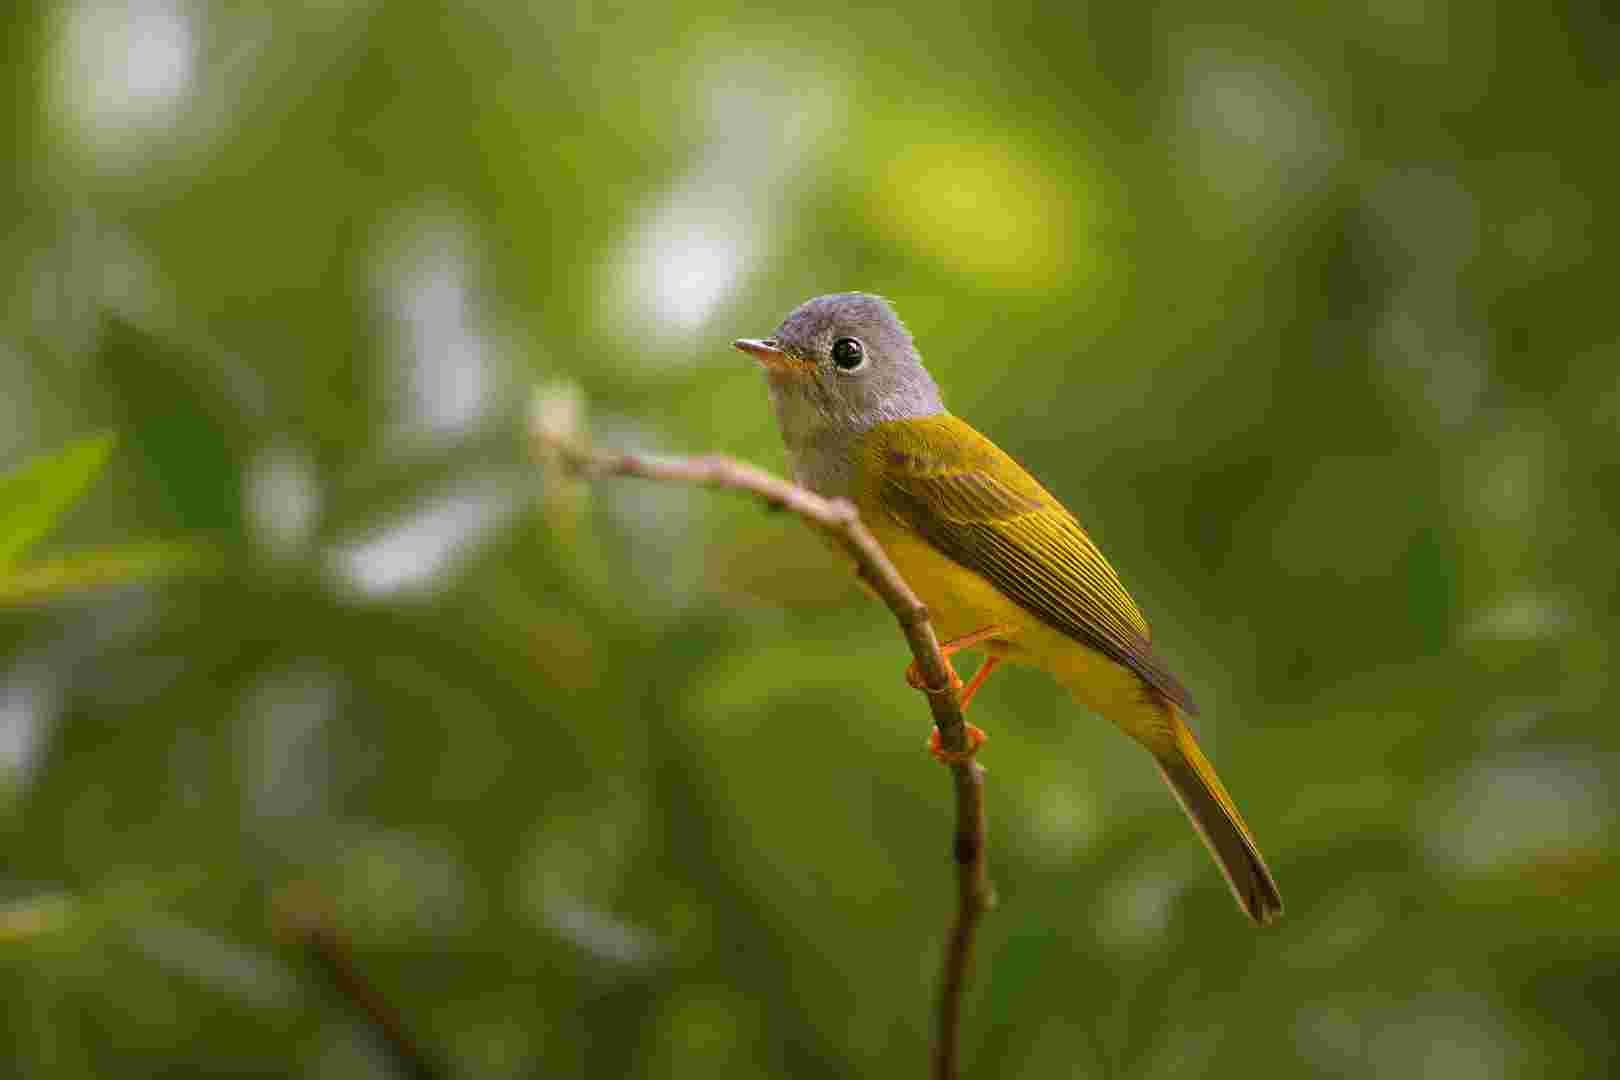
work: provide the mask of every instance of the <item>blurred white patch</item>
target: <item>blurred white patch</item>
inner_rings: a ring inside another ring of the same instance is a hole
[[[1110,882],[1101,899],[1096,921],[1096,930],[1100,941],[1115,947],[1152,945],[1162,940],[1169,926],[1175,900],[1187,884],[1185,877],[1166,860],[1155,860],[1127,876],[1117,878]]]
[[[530,414],[530,431],[537,438],[563,444],[574,444],[585,436],[585,421],[586,403],[582,387],[570,380],[554,380],[536,387],[531,397]]]
[[[501,387],[498,351],[487,330],[471,279],[471,234],[466,226],[449,215],[423,214],[392,229],[378,272],[396,330],[395,350],[401,378],[390,394],[399,407],[398,423],[403,435],[447,442],[470,433],[490,414]]]
[[[605,329],[632,349],[651,341],[674,347],[687,343],[768,251],[774,223],[793,194],[793,183],[825,133],[841,122],[846,103],[820,71],[795,70],[786,60],[742,51],[731,40],[722,63],[694,65],[710,77],[699,89],[704,129],[711,134],[691,169],[637,221],[620,254],[608,267],[611,287],[602,291],[612,299],[601,315]]]
[[[489,344],[471,323],[464,265],[441,252],[400,283],[394,311],[407,331],[412,363],[410,374],[415,417],[425,428],[436,433],[456,433],[473,425],[487,409],[490,386]]]
[[[1185,63],[1179,114],[1180,139],[1212,191],[1246,210],[1247,216],[1260,216],[1319,183],[1340,155],[1339,138],[1306,89],[1274,63],[1224,47],[1208,46],[1190,48]]]
[[[111,158],[131,157],[145,148],[153,136],[173,128],[190,94],[197,56],[196,13],[187,5],[170,0],[84,0],[65,11],[55,63],[56,90],[73,136],[92,153]]]
[[[289,1005],[295,1001],[298,987],[292,976],[269,954],[259,952],[177,919],[159,917],[130,928],[130,936],[136,946],[159,965],[194,978],[212,990],[228,994],[257,1006]]]
[[[368,538],[335,548],[329,557],[332,570],[347,584],[365,595],[379,596],[402,592],[423,592],[442,582],[452,569],[513,513],[518,501],[512,486],[501,477],[487,476],[471,478],[449,494],[428,503],[395,524],[387,526]]]
[[[622,787],[590,805],[553,809],[532,836],[515,869],[515,903],[526,918],[605,962],[618,966],[643,966],[661,949],[655,934],[613,915],[609,909],[618,901],[629,866],[645,833],[647,809],[641,798]]]
[[[26,658],[17,662],[0,687],[0,795],[26,788],[31,779],[46,739],[56,720],[60,695],[60,687],[47,664],[36,658]]]
[[[1475,872],[1511,868],[1543,858],[1602,846],[1614,824],[1615,808],[1602,768],[1587,757],[1563,756],[1547,752],[1521,752],[1496,758],[1470,769],[1419,807],[1418,820],[1429,857],[1456,870]]]
[[[629,259],[628,300],[643,309],[638,327],[651,330],[655,336],[687,336],[703,325],[719,302],[732,291],[746,263],[760,249],[763,229],[750,210],[737,210],[737,191],[714,186],[719,177],[700,173],[679,189],[639,228]]]
[[[1469,622],[1462,632],[1466,638],[1478,641],[1529,641],[1550,639],[1561,635],[1572,627],[1574,621],[1568,602],[1560,595],[1534,590],[1525,590],[1504,597],[1493,607],[1481,613]]]
[[[243,696],[236,743],[243,795],[251,812],[260,819],[287,819],[319,815],[327,813],[331,768],[328,730],[336,714],[341,692],[335,676],[319,666],[297,667],[268,674]]]
[[[275,447],[261,452],[249,467],[246,483],[247,518],[254,536],[264,548],[274,556],[288,558],[306,550],[314,532],[321,506],[321,495],[313,465],[304,454],[290,447]]]
[[[650,931],[632,925],[605,912],[583,903],[565,893],[558,892],[547,896],[544,907],[544,925],[565,940],[602,961],[621,967],[644,967],[659,949],[657,939]]]

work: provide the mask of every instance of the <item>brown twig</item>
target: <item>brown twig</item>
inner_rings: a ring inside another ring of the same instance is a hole
[[[304,946],[333,986],[362,1016],[390,1054],[401,1074],[416,1080],[441,1080],[448,1072],[426,1052],[408,1030],[400,1014],[359,969],[348,942],[330,913],[328,901],[309,885],[300,883],[286,887],[276,899],[274,918],[278,932]]]
[[[875,592],[896,618],[926,685],[925,696],[943,748],[958,753],[968,750],[966,727],[946,661],[925,608],[859,518],[854,505],[844,499],[828,499],[749,464],[718,455],[679,459],[654,458],[633,454],[592,451],[538,423],[532,433],[538,456],[585,476],[629,476],[655,480],[696,483],[755,494],[771,506],[790,510],[809,526],[832,537],[855,562],[857,575]],[[961,1005],[978,924],[995,899],[985,868],[985,827],[982,767],[970,759],[951,763],[958,811],[952,846],[958,881],[957,911],[946,943],[931,1074],[940,1080],[957,1077]]]

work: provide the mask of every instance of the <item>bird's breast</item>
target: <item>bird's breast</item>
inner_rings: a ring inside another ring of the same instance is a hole
[[[877,506],[860,506],[862,519],[900,574],[927,608],[937,636],[944,641],[970,634],[991,624],[1007,627],[1009,643],[1019,652],[1018,640],[1032,617],[976,572],[950,559],[925,539]]]

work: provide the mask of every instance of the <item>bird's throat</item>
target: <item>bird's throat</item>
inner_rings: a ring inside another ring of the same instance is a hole
[[[774,376],[769,381],[770,396],[783,438],[794,482],[826,497],[848,497],[852,495],[853,470],[850,452],[861,431],[847,422],[836,422],[822,406],[807,395],[803,386],[786,384]]]

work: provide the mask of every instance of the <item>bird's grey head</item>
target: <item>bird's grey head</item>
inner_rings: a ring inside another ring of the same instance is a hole
[[[849,494],[852,444],[863,433],[883,421],[938,414],[945,411],[936,385],[922,364],[908,332],[884,299],[855,291],[812,298],[790,312],[770,338],[737,340],[736,347],[754,356],[765,372],[771,398],[796,479],[824,494]]]
[[[789,452],[799,470],[807,455],[834,453],[842,457],[853,439],[880,422],[945,412],[936,384],[923,365],[908,332],[885,301],[870,294],[854,292],[818,296],[792,310],[769,339],[740,339],[735,346],[754,356],[766,373],[772,400]]]

